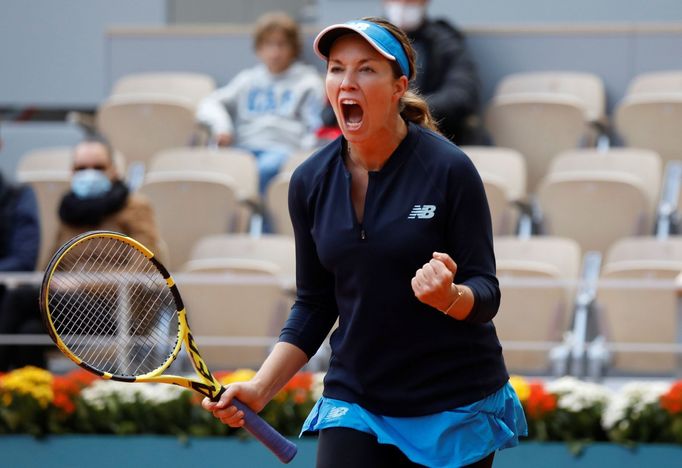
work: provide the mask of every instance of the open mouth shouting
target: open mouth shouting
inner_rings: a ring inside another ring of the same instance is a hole
[[[356,100],[352,99],[340,99],[340,107],[343,120],[345,127],[349,130],[356,130],[360,128],[363,120],[364,110]]]

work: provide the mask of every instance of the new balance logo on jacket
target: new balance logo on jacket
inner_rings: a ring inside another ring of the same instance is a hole
[[[436,206],[434,205],[414,205],[407,219],[428,219],[433,218],[435,214]]]

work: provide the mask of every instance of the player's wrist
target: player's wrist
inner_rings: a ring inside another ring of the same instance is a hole
[[[456,305],[462,298],[464,294],[464,289],[459,287],[457,284],[453,283],[451,284],[450,293],[451,297],[448,303],[444,308],[440,309],[445,315],[449,315],[450,313]]]

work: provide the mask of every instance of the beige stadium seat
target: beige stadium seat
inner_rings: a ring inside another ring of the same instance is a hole
[[[283,165],[280,172],[293,172],[299,165],[310,157],[313,151],[307,150],[302,151],[298,151],[291,155]]]
[[[41,172],[52,171],[71,173],[73,165],[73,147],[53,147],[49,148],[43,148],[34,150],[22,155],[18,162],[17,171],[17,178],[23,178],[28,177],[30,172],[35,171]],[[118,152],[114,154],[114,164],[118,174],[124,175],[126,170],[126,164],[124,156]]]
[[[288,194],[289,184],[291,176],[291,172],[284,172],[279,174],[271,181],[266,190],[266,197],[265,204],[266,210],[271,218],[275,233],[293,236],[293,227],[289,216],[288,205]]]
[[[479,146],[464,146],[460,148],[470,157],[476,167],[482,179],[491,213],[494,235],[513,234],[518,220],[518,210],[513,203],[517,201],[523,201],[526,197],[526,172],[525,159],[518,151],[507,148]]]
[[[597,75],[581,72],[568,72],[549,71],[545,72],[528,72],[511,74],[503,78],[495,90],[496,95],[523,93],[555,93],[576,96],[582,101],[586,111],[588,121],[598,123],[604,121],[605,117],[606,95],[603,81]]]
[[[670,92],[682,92],[682,70],[669,70],[667,71],[649,72],[640,74],[634,77],[628,87],[626,94],[631,95],[651,93]]]
[[[250,280],[242,276],[226,282],[223,278],[229,278],[229,275],[220,275],[196,273],[177,275],[178,286],[187,310],[189,322],[202,354],[211,370],[228,370],[240,368],[258,368],[275,342],[285,321],[292,303],[281,288],[276,279],[267,275],[252,276]],[[232,341],[230,346],[209,345],[209,340],[227,338],[231,340],[243,340],[248,343]]]
[[[491,134],[495,145],[515,149],[526,157],[528,180],[528,192],[534,193],[540,180],[545,174],[552,157],[564,150],[578,147],[586,132],[586,110],[581,100],[573,96],[547,93],[518,93],[498,96],[494,97],[486,113],[486,127]]]
[[[611,244],[620,238],[645,234],[653,230],[653,211],[648,189],[640,177],[628,173],[611,171],[577,171],[551,172],[543,181],[538,191],[538,202],[542,211],[544,232],[552,235],[572,238],[580,244],[583,251],[593,251],[605,252]]]
[[[603,80],[594,74],[578,72],[551,71],[547,72],[527,72],[508,75],[499,82],[486,115],[486,125],[496,145],[516,149],[528,159],[528,191],[534,193],[540,180],[544,176],[549,160],[561,151],[580,146],[582,142],[595,140],[592,129],[606,125],[605,108],[606,101]]]
[[[216,89],[214,79],[207,74],[183,72],[157,72],[155,73],[138,73],[126,75],[116,81],[110,94],[111,96],[161,94],[185,97],[197,104],[206,96]]]
[[[575,241],[564,238],[537,236],[526,238],[500,236],[494,240],[497,265],[497,270],[502,296],[500,309],[493,321],[503,345],[505,361],[511,372],[545,373],[550,367],[548,348],[524,348],[525,343],[544,345],[560,344],[564,331],[569,329],[575,288],[573,283],[578,279],[581,257],[580,248]]]
[[[610,367],[611,372],[648,374],[672,373],[679,368],[679,356],[671,352],[659,352],[628,349],[618,349],[618,345],[668,345],[679,344],[679,332],[681,325],[679,319],[677,289],[675,279],[682,271],[682,237],[673,237],[661,240],[651,237],[621,239],[610,248],[603,267],[597,294],[601,325],[607,346],[614,346]]]
[[[682,91],[676,92],[642,93],[626,96],[619,104],[615,113],[616,128],[627,146],[652,149],[660,154],[664,161],[668,161],[682,159],[682,109]]]
[[[660,156],[651,150],[633,148],[613,147],[604,152],[594,148],[583,148],[564,151],[552,160],[548,173],[566,173],[576,171],[585,171],[622,173],[636,176],[640,179],[647,193],[652,213],[660,197],[662,178],[662,162]]]
[[[187,146],[191,143],[197,128],[195,117],[195,104],[187,98],[172,96],[147,95],[111,96],[99,106],[97,113],[97,126],[100,132],[105,135],[116,149],[122,152],[129,162],[141,162],[147,164],[153,155],[164,149]]]
[[[256,237],[245,234],[219,234],[204,237],[195,244],[190,254],[189,261],[185,264],[184,271],[193,272],[199,271],[208,272],[267,272],[291,281],[295,278],[295,246],[293,238],[289,236],[273,234],[266,234]]]
[[[207,235],[229,232],[233,225],[237,204],[237,198],[233,180],[223,174],[190,173],[184,171],[178,172],[149,173],[139,191],[149,198],[152,204],[161,236],[167,244],[169,253],[169,268],[173,270],[181,268],[189,258],[192,246],[201,238]]]
[[[162,151],[153,157],[148,168],[148,172],[153,173],[171,172],[180,171],[222,174],[232,178],[240,204],[236,229],[243,232],[247,229],[250,216],[262,206],[258,186],[259,174],[256,160],[250,152],[235,148],[182,147]]]

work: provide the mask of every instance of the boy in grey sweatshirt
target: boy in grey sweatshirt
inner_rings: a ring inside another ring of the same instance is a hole
[[[324,104],[324,88],[321,77],[313,67],[296,62],[301,46],[298,24],[284,13],[269,13],[258,19],[254,40],[256,54],[262,63],[238,73],[226,86],[215,91],[200,103],[197,113],[197,119],[208,126],[218,145],[223,146],[233,145],[251,151],[258,160],[261,193],[265,192],[268,182],[275,176],[286,159],[294,152],[312,149],[316,143],[315,131],[321,126],[321,110]]]

